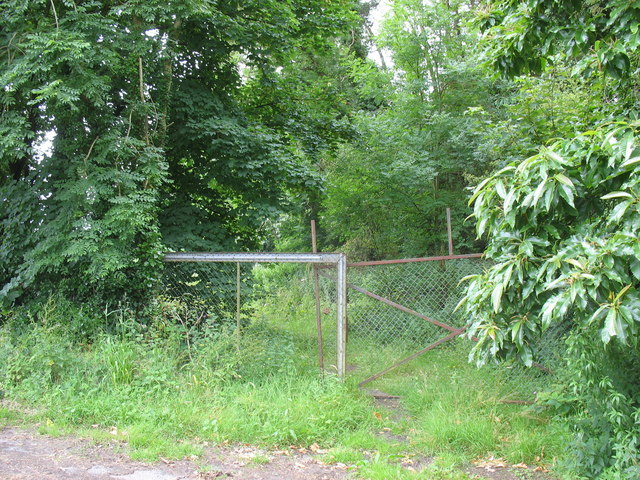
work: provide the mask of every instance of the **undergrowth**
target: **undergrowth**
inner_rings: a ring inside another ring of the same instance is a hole
[[[326,450],[325,462],[351,464],[357,477],[377,479],[397,478],[468,479],[459,467],[479,458],[502,457],[513,463],[550,464],[561,451],[564,432],[542,414],[500,403],[492,392],[491,378],[481,378],[455,347],[424,357],[420,374],[405,372],[380,382],[378,388],[401,395],[407,415],[400,420],[361,391],[352,381],[341,381],[331,375],[320,376],[310,362],[314,359],[313,341],[303,340],[295,319],[310,306],[295,287],[277,292],[278,298],[255,314],[256,321],[246,323],[240,338],[231,326],[215,323],[193,331],[188,325],[172,322],[170,313],[176,305],[163,298],[142,317],[125,309],[99,312],[108,318],[79,321],[77,309],[62,300],[52,300],[36,314],[26,309],[15,309],[0,327],[0,390],[6,398],[29,409],[29,415],[0,404],[0,424],[15,424],[19,420],[38,424],[41,432],[54,435],[74,433],[102,442],[122,442],[133,458],[149,460],[199,455],[207,445],[238,441],[273,448],[317,445]],[[402,462],[417,458],[428,459],[426,469],[414,472]],[[291,326],[287,332],[276,329],[278,322]],[[287,307],[274,319],[277,304]],[[78,325],[91,325],[92,330],[78,331]],[[410,387],[402,376],[411,374]]]

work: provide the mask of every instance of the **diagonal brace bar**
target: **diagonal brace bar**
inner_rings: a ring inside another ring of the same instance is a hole
[[[370,377],[369,377],[358,384],[360,387],[377,379],[394,369],[411,361],[412,360],[444,343],[449,341],[458,336],[464,333],[465,328],[451,333],[437,341],[422,349],[392,365]]]
[[[347,284],[347,287],[379,301],[385,304],[409,314],[416,316],[435,325],[457,334],[464,332],[464,329],[459,329],[451,326],[439,321],[430,318],[414,310],[408,308],[402,305],[385,298],[361,288],[351,284]]]

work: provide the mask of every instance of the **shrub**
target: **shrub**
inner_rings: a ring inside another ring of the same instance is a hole
[[[552,326],[567,325],[566,384],[554,397],[555,405],[574,413],[575,469],[590,477],[631,478],[637,476],[640,460],[640,394],[636,386],[640,383],[640,251],[640,148],[638,138],[639,122],[607,124],[569,140],[561,140],[519,164],[511,164],[480,184],[472,197],[478,235],[488,234],[487,256],[496,263],[482,274],[470,276],[466,299],[466,311],[470,315],[469,334],[479,338],[471,356],[480,364],[492,358],[516,358],[529,366],[536,360],[535,347]]]

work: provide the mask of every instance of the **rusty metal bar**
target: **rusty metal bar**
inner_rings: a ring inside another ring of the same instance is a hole
[[[453,244],[452,229],[451,218],[451,210],[450,208],[446,208],[447,227],[448,241],[448,248],[449,256],[453,256],[454,255]]]
[[[480,258],[485,254],[479,253],[472,254],[465,254],[453,255],[439,256],[403,259],[398,259],[374,261],[357,262],[348,264],[349,267],[371,266],[376,265],[383,265],[396,264],[420,262],[450,260],[476,258]]]
[[[236,272],[236,332],[237,352],[240,353],[241,345],[241,281],[241,266],[238,261],[236,264],[237,267]]]
[[[313,267],[314,277],[314,289],[316,313],[317,336],[318,348],[318,356],[319,366],[321,373],[324,373],[323,343],[322,322],[320,305],[319,282],[318,266],[315,263]],[[311,220],[311,226],[312,248],[313,253],[317,253],[317,247],[316,224],[315,220]]]
[[[361,387],[379,378],[394,369],[409,362],[417,357],[458,336],[464,333],[464,328],[460,331],[453,332],[437,341],[392,365],[368,378],[360,382],[357,386]]]
[[[347,284],[347,287],[352,289],[392,307],[425,320],[428,322],[452,332],[461,333],[465,329],[459,329],[428,317],[414,310],[408,308],[383,297],[351,284]]]

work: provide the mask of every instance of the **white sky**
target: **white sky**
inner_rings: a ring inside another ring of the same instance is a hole
[[[381,0],[376,8],[371,11],[370,18],[373,24],[372,29],[375,35],[380,34],[380,28],[381,22],[385,15],[390,9],[390,0]]]
[[[380,1],[376,8],[371,10],[369,17],[372,23],[372,30],[375,35],[379,35],[381,28],[381,24],[384,17],[391,8],[390,4],[393,0],[380,0]],[[380,65],[381,62],[378,51],[371,49],[367,57]],[[393,63],[390,52],[386,49],[382,49],[382,54],[384,57],[385,62],[387,66],[392,66]]]

